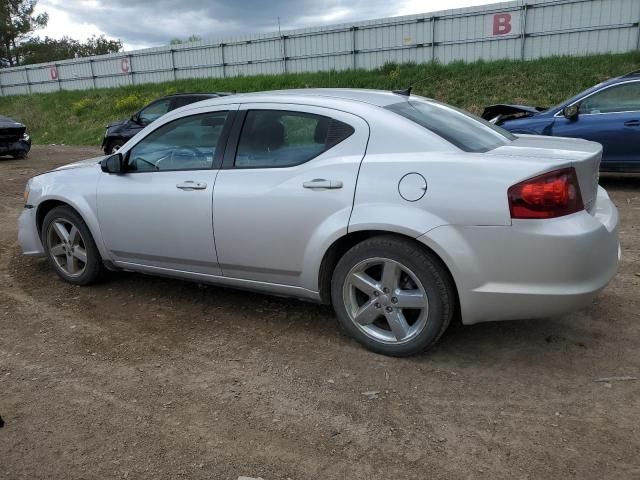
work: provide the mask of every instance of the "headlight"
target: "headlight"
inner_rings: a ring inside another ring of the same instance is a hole
[[[30,140],[30,136],[25,132],[23,135],[22,139],[25,141],[29,141]]]
[[[29,195],[30,191],[30,187],[31,179],[27,181],[24,192],[24,203],[27,204],[28,202]]]

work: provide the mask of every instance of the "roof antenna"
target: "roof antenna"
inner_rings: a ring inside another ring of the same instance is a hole
[[[403,90],[392,90],[392,93],[405,96],[408,97],[410,96],[412,88],[412,86],[409,86],[407,89]]]

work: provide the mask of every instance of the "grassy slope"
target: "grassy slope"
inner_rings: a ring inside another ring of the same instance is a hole
[[[450,103],[477,113],[488,103],[515,103],[546,106],[555,104],[604,79],[640,68],[640,52],[623,54],[582,57],[556,57],[525,62],[515,61],[479,62],[471,64],[456,63],[444,66],[439,64],[411,65],[399,65],[389,64],[375,71],[362,71],[328,72],[266,76],[240,77],[224,79],[198,79],[156,84],[146,84],[119,88],[84,91],[67,91],[27,96],[0,97],[0,114],[11,116],[27,125],[35,143],[100,144],[106,122],[127,117],[150,100],[169,93],[234,90],[243,92],[289,88],[320,87],[347,87],[389,89],[399,89],[414,83],[414,92]]]

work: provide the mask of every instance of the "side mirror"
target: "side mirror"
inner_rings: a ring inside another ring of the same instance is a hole
[[[579,113],[579,107],[577,104],[573,104],[568,106],[564,108],[562,112],[564,117],[570,120],[574,120],[578,117]]]
[[[113,174],[120,174],[125,172],[124,163],[124,156],[120,153],[115,153],[101,161],[101,170],[106,173]]]

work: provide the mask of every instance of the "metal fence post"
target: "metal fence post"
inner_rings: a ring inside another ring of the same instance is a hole
[[[171,64],[171,68],[173,73],[173,80],[176,81],[177,79],[177,71],[175,63],[175,49],[171,48],[170,53]]]
[[[357,68],[357,48],[356,50],[357,42],[357,31],[358,27],[354,26],[351,27],[352,33],[352,66],[355,71]]]
[[[520,54],[521,60],[525,60],[525,51],[526,31],[527,9],[528,7],[524,0],[523,0],[521,8],[521,56]]]
[[[132,85],[135,85],[135,78],[132,61],[132,55],[129,55],[127,56],[128,60],[129,70],[129,74],[131,77],[131,81]]]
[[[434,63],[436,59],[436,28],[437,18],[439,17],[433,16],[431,18],[432,26],[431,24],[432,29],[431,42],[431,63]]]
[[[222,78],[226,78],[226,71],[225,52],[225,44],[220,42],[219,46],[221,50],[222,73]]]
[[[31,83],[28,71],[28,68],[24,68],[26,69],[24,70],[27,83],[27,90],[28,94],[31,94],[32,92],[31,87]]]
[[[283,73],[287,74],[287,61],[286,42],[287,36],[282,34],[281,38],[282,46],[283,66]]]
[[[94,70],[94,60],[92,59],[89,60],[90,71],[92,79],[92,85],[95,90],[97,87],[96,82],[96,78]]]
[[[640,17],[638,20],[638,32],[637,37],[636,50],[640,50]]]
[[[54,63],[54,68],[56,69],[57,75],[57,79],[59,90],[60,92],[62,89],[62,82],[60,77],[60,73],[58,68],[58,64]]]

